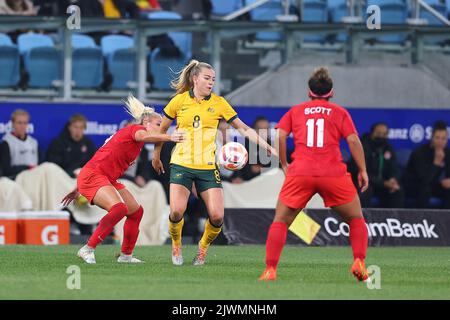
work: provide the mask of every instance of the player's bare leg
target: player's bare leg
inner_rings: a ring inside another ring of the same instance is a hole
[[[354,257],[354,261],[351,270],[352,274],[360,281],[367,280],[369,276],[365,266],[364,260],[366,256],[368,241],[368,234],[360,203],[359,197],[357,195],[352,202],[337,206],[331,208],[338,213],[349,225],[350,231],[350,240]]]
[[[276,271],[282,250],[285,244],[287,235],[287,230],[297,216],[301,209],[295,209],[287,207],[284,203],[278,200],[275,217],[272,224],[269,229],[266,244],[266,268],[258,280],[271,281],[275,281],[277,277],[277,273]]]
[[[184,219],[183,217],[187,207],[188,200],[190,195],[190,191],[185,186],[171,183],[170,186],[170,204],[169,227],[169,233],[171,237],[172,241],[172,263],[175,265],[182,265],[184,261],[182,254],[182,230],[184,223]]]
[[[128,209],[120,195],[116,189],[111,185],[100,187],[93,200],[94,204],[108,211],[108,213],[100,220],[99,224],[86,245],[81,248],[77,253],[78,257],[82,258],[87,264],[94,264],[96,263],[94,251],[97,245],[103,241],[105,237],[111,233],[114,227],[127,213]]]
[[[199,242],[198,246],[198,250],[197,254],[193,260],[193,265],[200,266],[204,264],[208,249],[211,244],[217,237],[221,233],[224,216],[224,209],[223,188],[211,188],[204,191],[200,194],[201,197],[205,203],[207,209],[208,215],[208,219],[205,223],[204,232]]]
[[[118,191],[124,201],[128,209],[123,229],[123,240],[121,249],[121,253],[116,262],[123,263],[144,263],[139,259],[135,258],[132,254],[139,234],[139,225],[143,215],[143,208],[137,202],[132,194],[125,188]]]

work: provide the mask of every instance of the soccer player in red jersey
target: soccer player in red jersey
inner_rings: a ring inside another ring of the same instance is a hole
[[[127,217],[124,226],[124,236],[120,255],[117,261],[125,263],[138,263],[143,261],[131,256],[139,233],[139,226],[143,213],[143,208],[137,202],[131,193],[117,180],[138,157],[145,143],[153,143],[169,141],[180,142],[184,141],[184,134],[175,131],[172,135],[157,133],[161,122],[161,116],[132,96],[126,101],[127,110],[140,124],[131,125],[121,129],[111,136],[82,169],[77,178],[77,188],[66,196],[61,202],[66,206],[81,194],[87,198],[89,202],[109,211],[100,221],[95,231],[89,239],[87,244],[80,249],[77,255],[87,263],[92,264],[96,263],[94,253],[96,246],[104,240],[112,231],[114,227],[123,217]]]
[[[351,271],[359,281],[366,280],[368,276],[364,263],[368,242],[368,235],[357,192],[341,155],[339,144],[340,138],[345,138],[349,146],[351,154],[359,169],[358,182],[362,192],[366,190],[369,182],[365,164],[364,152],[356,130],[350,115],[344,108],[328,101],[333,95],[333,83],[327,68],[321,67],[314,71],[308,82],[310,101],[302,103],[291,108],[282,118],[277,126],[279,138],[279,152],[281,165],[286,177],[279,196],[274,220],[269,229],[266,245],[266,268],[259,280],[276,280],[276,270],[282,250],[286,240],[288,228],[313,195],[317,193],[322,197],[326,206],[331,208],[335,211],[349,224],[351,246],[353,251],[354,261]],[[295,149],[292,156],[293,162],[288,166],[286,158],[286,139],[291,132],[293,134]]]

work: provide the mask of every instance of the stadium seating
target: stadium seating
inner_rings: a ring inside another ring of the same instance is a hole
[[[129,88],[128,81],[134,81],[136,72],[135,67],[136,54],[134,50],[134,42],[132,38],[124,35],[108,35],[101,38],[101,45],[103,56],[106,58],[108,69],[112,77],[112,82],[111,87],[114,89],[125,89]]]
[[[72,37],[73,54],[72,77],[76,88],[92,88],[99,87],[103,79],[103,57],[101,49],[97,46],[92,38],[86,35],[80,34],[73,34]]]
[[[429,11],[422,8],[420,11],[420,18],[428,20],[428,25],[433,26],[444,26],[444,23],[435,16]],[[446,5],[441,3],[437,0],[427,0],[426,2],[434,9],[438,12],[445,17],[447,17],[447,10]],[[446,40],[450,39],[450,36],[439,35],[439,36],[428,37],[424,40],[426,44],[440,44]]]
[[[149,56],[149,72],[153,79],[152,85],[152,89],[161,90],[171,90],[170,83],[174,78],[176,76],[175,72],[177,72],[183,68],[186,61],[186,57],[182,54],[181,58],[175,57],[167,57],[162,54],[159,48],[157,48],[151,52]]]
[[[188,32],[169,32],[168,35],[174,42],[175,44],[185,56],[189,59],[192,55],[192,34]],[[180,20],[183,18],[178,13],[166,11],[156,11],[148,14],[148,19],[153,20]]]
[[[242,1],[240,0],[230,0],[226,1],[220,0],[213,0],[211,1],[212,5],[212,15],[217,16],[225,16],[241,8],[242,6]]]
[[[19,52],[17,46],[13,44],[9,36],[0,33],[0,68],[1,72],[0,79],[0,87],[9,87],[14,86],[18,83],[19,79],[19,67],[20,63],[19,56]]]
[[[382,13],[381,16],[381,23],[389,25],[401,24],[405,24],[408,16],[408,12],[407,5],[398,0],[386,0],[378,4]],[[406,40],[406,35],[402,34],[395,34],[391,35],[388,35],[376,37],[376,40],[381,43],[399,44],[403,45]]]
[[[301,19],[302,22],[307,22],[324,23],[328,22],[328,12],[327,3],[323,1],[319,0],[305,0],[302,2]],[[313,35],[309,36],[305,36],[303,40],[306,42],[325,42],[326,35]]]
[[[403,173],[406,169],[409,158],[412,152],[412,150],[410,149],[397,149],[396,152],[397,161],[399,168],[403,176]]]
[[[329,10],[330,20],[333,23],[342,23],[342,18],[348,15],[347,6],[345,2],[345,1],[341,3],[337,4],[337,0],[332,7],[328,6]],[[345,42],[347,39],[347,34],[345,33],[341,33],[337,34],[334,40],[338,42]]]
[[[346,0],[326,0],[327,6],[329,10],[333,8],[337,7],[343,4],[346,4]]]
[[[261,6],[254,9],[249,12],[251,21],[277,21],[276,16],[284,14],[284,9],[281,2],[273,0]],[[264,31],[256,33],[255,39],[259,41],[281,41],[283,37],[282,33],[278,32]],[[249,5],[255,2],[257,0],[245,0],[245,6]]]
[[[60,79],[60,54],[54,46],[53,41],[49,36],[41,34],[28,33],[19,35],[17,42],[18,42],[19,51],[23,58],[25,69],[29,76],[28,86],[38,88],[49,88],[53,86],[53,81]]]

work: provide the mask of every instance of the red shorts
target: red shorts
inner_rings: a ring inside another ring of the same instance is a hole
[[[301,176],[287,176],[285,180],[279,195],[279,200],[289,207],[295,209],[300,209],[304,208],[310,199],[317,193],[323,198],[326,207],[331,207],[348,203],[352,201],[357,194],[357,191],[348,172],[345,176],[335,177],[323,177]]]
[[[86,197],[91,204],[97,192],[101,187],[111,185],[117,190],[125,189],[124,185],[115,180],[110,180],[108,177],[96,170],[88,167],[84,167],[80,172],[77,178],[77,185],[79,193]]]

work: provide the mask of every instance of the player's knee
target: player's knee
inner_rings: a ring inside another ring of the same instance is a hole
[[[209,220],[210,222],[213,226],[218,228],[218,227],[222,226],[223,222],[223,217],[215,217],[211,218],[210,216]]]
[[[110,211],[114,209],[117,212],[121,214],[126,215],[128,212],[128,208],[125,203],[121,202],[118,203],[111,207]]]
[[[139,206],[138,209],[128,214],[127,218],[132,219],[130,220],[135,220],[140,221],[142,218],[143,214],[143,210],[142,206]]]
[[[184,206],[172,206],[171,209],[171,218],[174,218],[175,222],[176,221],[180,220],[183,216],[185,211],[186,211],[186,207]]]
[[[296,217],[294,217],[287,215],[276,215],[273,222],[280,222],[286,224],[288,226],[290,226],[295,218]]]
[[[209,212],[208,213],[210,222],[215,226],[217,227],[223,224],[224,212],[221,210],[213,210]]]

